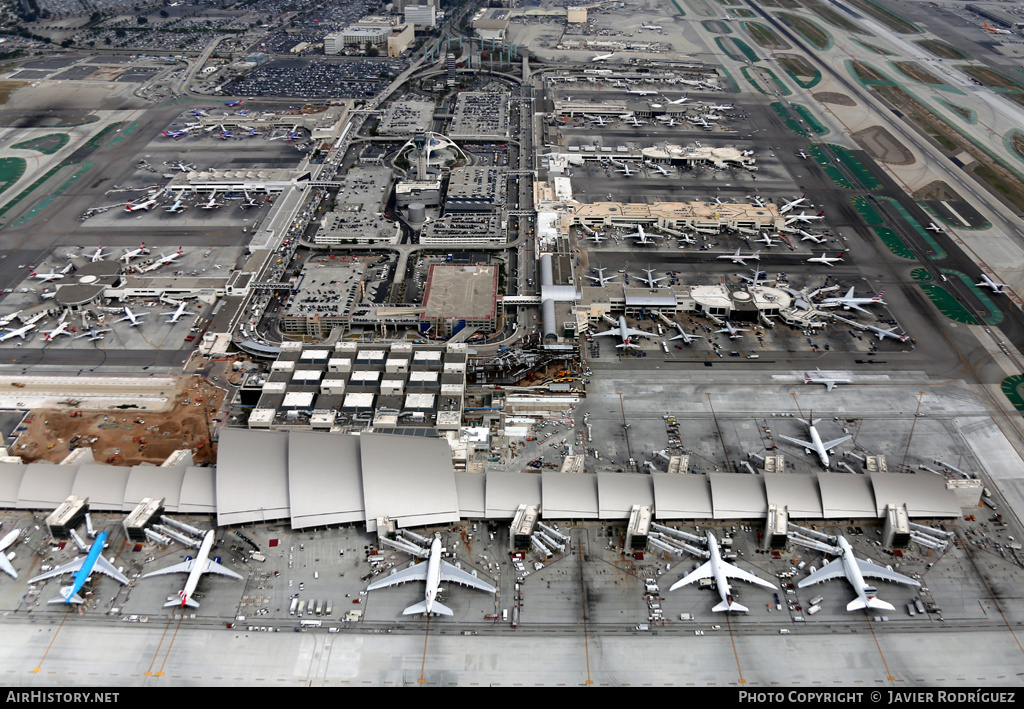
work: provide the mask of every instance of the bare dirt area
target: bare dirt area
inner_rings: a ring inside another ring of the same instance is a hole
[[[812,95],[818,102],[850,107],[857,105],[855,100],[844,94],[833,92],[819,92]]]
[[[899,165],[909,165],[915,162],[913,154],[894,136],[885,127],[876,125],[854,133],[850,136],[874,159],[880,162]]]
[[[894,64],[902,73],[915,80],[922,83],[936,85],[945,83],[940,79],[924,69],[915,62],[904,61],[902,62],[894,62]]]
[[[930,183],[924,187],[912,193],[912,197],[918,201],[948,201],[961,199],[960,195],[953,190],[946,182],[939,180]]]
[[[135,408],[114,408],[104,411],[75,409],[71,406],[33,410],[26,420],[27,428],[10,448],[11,453],[22,457],[26,463],[42,461],[59,462],[74,448],[90,447],[96,461],[120,465],[161,464],[172,452],[185,448],[192,448],[195,463],[213,463],[216,459],[216,450],[209,438],[212,430],[221,423],[214,421],[226,392],[200,377],[180,377],[170,410],[160,412]]]

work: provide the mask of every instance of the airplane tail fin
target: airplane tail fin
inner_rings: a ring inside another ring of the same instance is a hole
[[[736,602],[723,601],[712,608],[713,612],[748,612],[748,608]]]
[[[76,593],[73,593],[73,586],[68,586],[60,589],[60,597],[54,598],[49,600],[47,604],[66,603],[83,604],[85,600]]]
[[[869,598],[865,600],[858,598],[847,604],[847,611],[851,611],[864,609],[887,610],[895,610],[891,604],[876,598]]]
[[[423,601],[407,608],[403,611],[403,615],[408,615],[427,614],[426,603],[427,602]],[[431,613],[438,615],[453,616],[453,610],[435,600],[432,605]]]
[[[175,607],[180,607],[183,605],[180,597],[174,600],[167,602],[162,606],[166,608]],[[191,598],[187,598],[184,603],[184,605],[193,608],[199,608],[199,603]]]

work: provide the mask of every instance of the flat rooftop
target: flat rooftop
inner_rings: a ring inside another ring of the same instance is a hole
[[[485,319],[493,317],[495,313],[497,292],[497,268],[493,266],[462,266],[434,265],[430,269],[424,300],[425,311],[424,317],[428,319]]]

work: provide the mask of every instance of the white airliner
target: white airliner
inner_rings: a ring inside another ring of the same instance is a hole
[[[183,302],[178,304],[176,311],[172,312],[162,312],[161,315],[169,316],[168,320],[164,321],[167,323],[175,323],[184,315],[195,315],[196,313],[186,310],[186,304]]]
[[[695,238],[689,235],[680,233],[676,235],[677,241],[681,244],[679,248],[685,248],[685,245],[695,245],[697,242]]]
[[[807,201],[806,194],[803,194],[800,198],[784,203],[782,207],[779,209],[780,213],[786,213],[796,207],[801,205]]]
[[[166,211],[170,213],[179,213],[184,211],[188,207],[183,202],[182,198],[177,198],[175,202],[171,205],[166,208]]]
[[[102,246],[98,246],[96,250],[89,256],[90,262],[97,262],[103,260],[104,252]]]
[[[706,130],[710,130],[713,128],[712,124],[707,122],[703,117],[698,117],[696,118],[688,118],[688,121],[692,124],[700,127]]]
[[[15,579],[19,577],[16,571],[7,556],[7,548],[17,541],[23,531],[19,529],[14,529],[6,535],[0,542],[0,569]]]
[[[642,96],[654,95],[658,95],[660,92],[656,90],[638,89],[629,89],[626,93]]]
[[[646,123],[637,119],[635,115],[631,115],[628,120],[628,123],[633,127],[640,127],[646,125]]]
[[[709,531],[706,534],[707,557],[708,561],[672,585],[668,590],[672,591],[702,579],[711,578],[715,579],[717,589],[722,601],[713,607],[713,612],[747,612],[748,608],[734,601],[728,579],[731,578],[748,582],[770,589],[778,589],[775,585],[724,561],[721,557],[718,541],[713,533]]]
[[[131,249],[125,248],[125,254],[119,258],[127,264],[132,260],[142,254],[149,253],[145,247],[145,243],[143,242],[138,249]]]
[[[759,251],[754,252],[753,254],[745,255],[741,254],[741,249],[737,248],[736,253],[729,255],[722,255],[717,257],[718,260],[731,260],[734,264],[746,265],[746,259],[759,260],[760,258]]]
[[[591,60],[593,62],[600,62],[605,61],[609,59],[614,56],[614,50],[613,52],[606,54],[595,55]]]
[[[828,257],[825,253],[820,257],[814,257],[807,259],[807,262],[812,263],[820,263],[825,265],[831,267],[834,262],[843,261],[843,253],[836,257]]]
[[[657,239],[664,238],[660,235],[646,233],[642,225],[638,224],[636,232],[624,235],[624,238],[638,238],[637,245],[652,245],[657,243],[656,241],[652,241],[652,239]]]
[[[785,221],[786,225],[790,225],[799,222],[808,224],[814,221],[824,220],[824,212],[820,212],[815,215],[802,212],[799,214],[792,214],[786,217]]]
[[[615,170],[615,172],[622,173],[625,177],[629,177],[639,172],[636,170],[631,170],[628,164],[622,164],[621,168]]]
[[[156,266],[170,264],[183,254],[182,247],[179,247],[179,250],[169,255],[164,255],[162,252],[160,256],[154,263]]]
[[[415,553],[420,556],[428,556],[427,560],[392,574],[386,578],[375,581],[367,587],[368,591],[375,590],[412,581],[425,581],[426,585],[423,602],[408,607],[403,611],[403,615],[423,614],[428,615],[432,614],[452,616],[453,611],[436,600],[441,581],[451,582],[490,593],[496,593],[496,588],[480,580],[475,576],[441,559],[444,550],[438,533],[431,544],[429,551],[422,549]],[[392,545],[404,549],[405,545]]]
[[[821,384],[825,385],[827,391],[831,391],[836,384],[851,384],[853,380],[844,378],[829,377],[814,375],[812,376],[809,372],[804,372],[804,380],[805,384]],[[820,368],[816,368],[816,372],[821,373]]]
[[[855,309],[862,312],[868,313],[870,311],[860,306],[865,305],[881,304],[885,306],[885,302],[881,299],[884,294],[884,289],[875,296],[871,297],[854,297],[854,293],[855,287],[850,287],[845,296],[839,297],[826,298],[822,302],[822,306],[829,306],[833,307],[842,306],[844,310]]]
[[[595,337],[613,335],[617,336],[622,340],[621,344],[616,345],[616,348],[624,348],[637,347],[639,346],[631,341],[631,337],[650,337],[651,333],[631,328],[627,325],[624,317],[620,316],[618,322],[618,327],[614,329],[608,330],[594,335]]]
[[[98,330],[93,326],[90,325],[88,332],[75,336],[75,339],[87,338],[91,341],[103,340],[104,339],[103,335],[112,331],[108,329],[102,329]]]
[[[30,270],[30,277],[39,278],[43,282],[51,282],[55,280],[63,278],[65,274],[56,272],[38,273]]]
[[[611,121],[607,121],[601,116],[597,116],[591,119],[588,119],[590,122],[600,126],[604,126],[608,125]]]
[[[68,330],[69,326],[67,322],[61,322],[55,329],[42,331],[40,332],[44,333],[44,341],[49,342],[53,340],[60,335],[65,335],[71,337],[72,333]]]
[[[154,196],[141,202],[125,204],[125,212],[148,211],[156,204],[157,200]]]
[[[720,105],[709,104],[705,107],[712,111],[725,111],[730,110],[734,108],[734,104]]]
[[[592,241],[598,243],[608,239],[608,237],[595,233],[595,234],[585,237],[585,240]]]
[[[655,163],[648,164],[649,168],[657,170],[661,176],[669,176],[672,174],[667,169],[660,165]]]
[[[586,278],[596,281],[602,287],[617,277],[617,275],[608,276],[604,276],[605,268],[597,268],[593,270],[599,275],[595,276],[587,275]]]
[[[897,327],[893,327],[889,329],[883,329],[879,327],[871,325],[866,325],[865,329],[869,330],[877,336],[879,340],[885,339],[887,337],[894,339],[900,342],[906,342],[911,338],[906,333],[900,334],[896,334]]]
[[[800,234],[801,238],[801,241],[810,240],[818,244],[824,243],[827,240],[824,236],[807,232],[801,229],[795,229],[796,233]]]
[[[810,420],[797,419],[809,427],[810,442],[785,436],[780,434],[779,437],[787,441],[804,447],[807,454],[815,451],[824,468],[828,469],[830,466],[829,455],[834,447],[848,440],[852,439],[852,435],[848,435],[826,442],[822,441],[814,425],[815,419],[811,418]]]
[[[4,334],[0,335],[0,343],[16,336],[23,340],[25,339],[25,335],[30,331],[36,328],[35,324],[29,323],[17,329],[13,329]]]
[[[857,595],[856,599],[847,604],[847,610],[851,611],[863,609],[894,610],[892,605],[875,597],[877,590],[865,582],[864,577],[873,577],[885,580],[920,587],[920,582],[879,565],[856,559],[850,544],[843,536],[838,536],[837,540],[839,547],[836,551],[840,555],[798,583],[798,587],[802,588],[828,580],[845,577],[853,587]]]
[[[238,580],[244,580],[242,576],[213,560],[209,559],[209,554],[215,540],[215,530],[208,530],[195,558],[163,569],[146,574],[141,578],[146,578],[159,575],[182,573],[188,574],[184,587],[177,595],[180,600],[172,600],[165,603],[163,607],[199,607],[199,603],[194,599],[193,595],[201,577],[205,573],[214,573]]]
[[[718,333],[727,333],[731,340],[743,337],[740,333],[748,331],[748,329],[734,327],[730,322],[726,321],[723,328],[716,331]]]
[[[777,241],[767,234],[763,234],[757,239],[754,240],[759,243],[764,243],[767,247],[771,247],[781,242]]]
[[[701,339],[699,335],[687,333],[680,324],[674,323],[675,326],[679,334],[677,336],[670,338],[670,341],[678,340],[682,339],[686,345]]]
[[[641,269],[648,275],[644,276],[637,276],[638,280],[647,284],[652,288],[655,288],[657,283],[661,281],[667,280],[667,277],[654,278],[653,275],[656,271],[655,269]]]
[[[688,98],[688,94],[684,94],[681,98],[674,100],[668,100],[667,103],[674,105],[680,105],[692,100]]]
[[[142,318],[149,314],[147,313],[134,314],[128,307],[124,307],[125,316],[114,322],[130,321],[132,327],[142,324]]]
[[[661,30],[663,26],[657,25],[651,25],[643,24],[641,25],[642,29],[651,30]]]
[[[803,150],[799,150],[797,154],[800,158],[804,159],[808,159],[810,157]]]
[[[1009,287],[1008,284],[993,281],[987,274],[981,273],[982,282],[974,284],[979,287],[987,287],[994,291],[994,292],[1001,293],[1004,287]]]
[[[209,201],[199,206],[203,209],[210,209],[219,208],[224,206],[225,204],[216,202],[216,193],[213,193],[210,198]]]
[[[926,229],[936,232],[941,233],[945,231],[933,222],[930,222]]]

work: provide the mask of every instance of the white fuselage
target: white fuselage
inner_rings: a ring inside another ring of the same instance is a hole
[[[442,549],[440,537],[436,537],[431,545],[427,568],[425,595],[425,608],[428,615],[432,612],[432,607],[438,592],[440,582],[441,568],[441,555]]]
[[[732,602],[731,588],[726,577],[721,568],[721,559],[719,547],[717,540],[712,532],[707,532],[707,545],[712,572],[716,582],[717,589],[723,602],[731,606]]]
[[[193,566],[186,580],[184,588],[179,594],[183,607],[194,592],[202,575],[205,571],[209,555],[214,542],[215,532],[211,530],[206,534],[195,559]]]
[[[842,549],[844,569],[846,577],[854,589],[859,599],[866,604],[868,600],[874,598],[874,593],[868,596],[868,586],[864,580],[850,544],[844,537],[840,536],[838,540],[839,547]]]
[[[816,429],[813,425],[809,425],[809,433],[813,449],[817,454],[823,466],[828,469],[830,465],[828,454]]]

